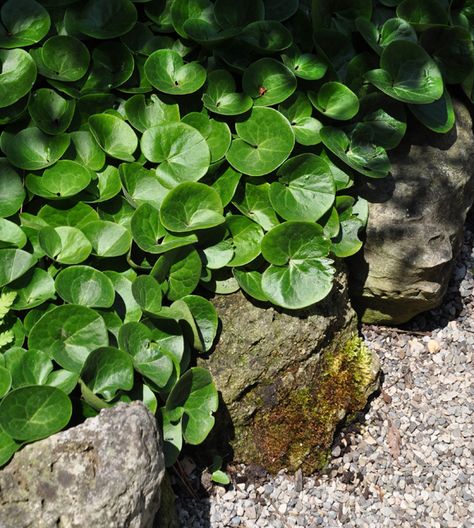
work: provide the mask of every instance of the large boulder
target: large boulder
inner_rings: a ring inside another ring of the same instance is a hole
[[[357,336],[357,320],[348,298],[346,274],[339,271],[332,293],[321,303],[296,313],[249,301],[241,292],[212,299],[222,321],[222,333],[216,348],[208,358],[200,361],[211,371],[221,395],[220,415],[216,421],[216,429],[208,442],[210,446],[217,445],[220,453],[233,457],[234,461],[256,464],[272,472],[285,468],[293,471],[301,467],[306,474],[313,473],[325,464],[336,427],[347,414],[352,414],[365,406],[369,394],[375,390],[379,366],[377,358],[372,355]],[[230,449],[227,453],[222,453],[225,445]]]
[[[111,409],[104,410],[96,417],[87,420],[83,424],[52,436],[44,440],[28,445],[16,454],[8,466],[0,472],[0,528],[84,528],[88,527],[107,528],[151,528],[160,504],[160,485],[165,473],[164,459],[154,416],[140,403],[119,404]]]
[[[366,241],[362,251],[350,263],[352,297],[355,305],[361,313],[363,321],[368,323],[397,324],[404,323],[416,315],[439,305],[446,291],[454,260],[461,247],[463,227],[467,213],[474,200],[474,140],[472,118],[466,106],[459,101],[454,101],[456,125],[448,134],[435,134],[413,120],[409,122],[407,134],[401,145],[389,154],[392,163],[391,176],[382,180],[372,180],[360,186],[359,193],[370,201]]]

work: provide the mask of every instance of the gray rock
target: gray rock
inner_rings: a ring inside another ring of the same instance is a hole
[[[200,360],[211,372],[222,396],[221,415],[216,418],[217,428],[209,442],[220,447],[229,442],[233,450],[235,461],[257,464],[272,472],[285,468],[295,471],[301,467],[306,474],[312,473],[325,464],[336,427],[345,416],[363,408],[370,393],[374,390],[380,364],[357,337],[357,321],[348,298],[346,273],[340,267],[332,293],[322,303],[298,312],[289,312],[266,305],[253,305],[241,292],[212,299],[222,321],[222,333],[216,348],[208,359]]]
[[[398,324],[408,321],[416,315],[439,305],[446,291],[455,258],[461,248],[462,234],[467,212],[474,200],[474,136],[472,132],[473,122],[468,110],[460,101],[455,101],[456,125],[449,133],[441,135],[430,131],[414,120],[409,123],[407,135],[400,146],[389,154],[392,164],[391,174],[387,179],[364,181],[359,192],[370,201],[366,240],[363,250],[350,261],[352,299],[362,314],[363,321],[370,323]]]
[[[78,528],[87,527],[116,528],[151,528],[160,504],[160,485],[165,473],[164,460],[155,419],[140,402],[129,404],[119,404],[113,408],[104,410],[96,417],[87,420],[83,424],[27,446],[16,454],[8,466],[0,472],[0,528]]]

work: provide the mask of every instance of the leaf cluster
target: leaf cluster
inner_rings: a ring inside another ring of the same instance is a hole
[[[357,178],[383,178],[391,170],[387,151],[398,146],[405,132],[407,110],[431,130],[445,133],[455,124],[448,86],[460,84],[471,98],[474,79],[473,6],[471,1],[373,0],[280,0],[7,0],[0,8],[0,284],[0,313],[10,311],[7,331],[0,334],[0,461],[5,462],[24,443],[48,436],[68,425],[72,415],[90,416],[119,401],[142,400],[161,419],[168,465],[175,461],[184,443],[200,444],[213,427],[218,395],[208,371],[194,366],[193,354],[210,352],[217,332],[218,316],[206,296],[243,290],[252,298],[288,309],[302,309],[324,299],[333,287],[334,259],[353,255],[362,245],[359,235],[367,220],[367,204],[351,189]]]

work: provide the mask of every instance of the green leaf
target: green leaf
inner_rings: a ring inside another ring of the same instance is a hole
[[[397,11],[397,16],[409,22],[415,30],[422,31],[427,29],[432,26],[443,25],[448,25],[448,16],[446,10],[438,0],[403,0],[398,4]]]
[[[210,21],[212,16],[212,4],[207,0],[182,0],[179,2],[171,2],[170,17],[174,29],[182,38],[190,38],[184,28],[185,23],[190,20],[197,20]]]
[[[432,131],[439,133],[447,133],[452,129],[455,123],[455,115],[451,98],[448,91],[445,89],[442,97],[435,102],[425,105],[408,105],[411,111],[419,121]]]
[[[53,368],[53,364],[47,353],[40,350],[36,350],[30,348],[30,350],[26,351],[15,365],[10,369],[12,377],[12,384],[14,389],[22,386],[35,385],[42,385],[46,384],[47,379]]]
[[[16,247],[20,249],[25,246],[27,242],[27,238],[23,230],[15,223],[6,219],[0,218],[0,248],[12,247]]]
[[[116,304],[115,308],[117,312],[124,321],[126,323],[132,321],[140,321],[142,314],[140,307],[133,296],[132,289],[132,281],[123,274],[113,271],[105,271],[104,273],[111,281],[117,294],[120,296],[122,303],[119,303],[116,297]]]
[[[166,295],[171,300],[176,300],[193,292],[198,284],[201,274],[202,263],[198,252],[192,247],[183,247],[169,252],[158,259],[151,272],[152,276],[161,284],[167,281],[167,286]]]
[[[30,54],[21,49],[5,50],[0,50],[0,62],[1,66],[0,81],[0,108],[4,108],[13,104],[29,93],[36,79],[37,71],[35,63]]]
[[[54,298],[55,293],[54,280],[48,273],[40,268],[35,268],[28,272],[20,278],[9,284],[8,289],[16,292],[16,297],[12,307],[16,310],[29,310],[37,306],[50,299]]]
[[[279,224],[278,219],[269,198],[270,183],[265,183],[256,185],[246,181],[245,188],[240,189],[237,193],[232,203],[235,205],[240,212],[259,224],[267,231]]]
[[[148,80],[157,90],[167,94],[180,95],[189,94],[197,91],[204,85],[206,78],[206,70],[197,62],[192,62],[185,64],[178,52],[171,50],[157,50],[149,56],[145,63],[145,73]]]
[[[249,66],[244,72],[242,81],[243,91],[253,98],[255,106],[270,106],[279,103],[283,101],[292,95],[296,88],[297,84],[296,78],[289,68],[280,62],[270,58],[262,58]]]
[[[440,98],[443,92],[443,80],[437,65],[421,46],[413,42],[398,40],[390,43],[382,52],[380,63],[381,69],[372,70],[366,73],[367,80],[373,84],[383,92],[395,99],[403,102],[417,104],[426,104],[431,103]]]
[[[0,48],[14,48],[30,46],[40,41],[48,32],[50,28],[51,22],[49,15],[45,8],[34,0],[8,0],[3,5],[0,13],[2,24],[0,27]]]
[[[210,374],[207,370],[199,367],[193,367],[184,374],[173,388],[168,397],[166,404],[166,411],[173,417],[182,418],[182,434],[187,443],[194,445],[202,443],[212,429],[215,420],[212,413],[216,411],[218,406],[218,395]]]
[[[56,290],[60,297],[67,303],[98,308],[108,308],[113,305],[115,297],[115,293],[112,282],[105,274],[88,266],[72,266],[63,270],[56,276],[55,283]]]
[[[223,471],[219,469],[212,472],[211,476],[211,480],[216,483],[224,485],[226,485],[230,484],[230,479],[228,475]]]
[[[66,26],[85,35],[98,39],[112,39],[126,34],[132,29],[137,20],[137,11],[133,3],[128,0],[89,0],[76,7],[74,6],[68,9],[66,13]]]
[[[90,222],[98,220],[99,216],[93,208],[81,202],[76,203],[73,207],[68,208],[69,202],[64,203],[58,202],[53,205],[55,206],[47,205],[43,206],[38,213],[37,219],[40,219],[46,222],[49,226],[54,227],[67,226],[76,227],[80,229],[85,225]]]
[[[3,398],[9,391],[11,387],[12,383],[12,377],[10,371],[6,368],[2,366],[0,366],[0,398]],[[0,441],[0,446],[1,444],[1,439]]]
[[[180,118],[179,106],[176,104],[166,104],[160,100],[156,94],[152,94],[147,100],[143,94],[137,94],[126,101],[124,107],[127,118],[131,125],[142,133],[151,127],[163,124],[169,122],[179,122]]]
[[[69,198],[77,194],[88,186],[95,174],[89,169],[76,162],[67,160],[60,160],[52,167],[44,171],[42,176],[37,176],[33,174],[28,174],[25,181],[27,189],[32,193],[51,200]]]
[[[287,159],[293,149],[295,140],[291,126],[285,117],[272,108],[257,107],[252,110],[249,118],[244,121],[236,123],[236,130],[238,138],[234,139],[226,156],[230,164],[238,171],[251,176],[262,176],[273,171]]]
[[[166,467],[171,467],[177,460],[182,448],[183,443],[182,430],[182,424],[181,420],[175,421],[171,420],[170,414],[166,412],[166,410],[163,406],[160,410],[160,414],[162,422],[163,436],[163,449]]]
[[[262,239],[262,255],[272,265],[264,271],[262,278],[262,289],[265,296],[274,304],[290,309],[300,309],[311,305],[321,300],[328,295],[332,288],[334,269],[331,265],[332,261],[325,258],[330,249],[330,241],[324,237],[322,227],[317,224],[306,222],[297,222],[289,221],[274,228]]]
[[[286,161],[277,172],[278,180],[270,185],[269,198],[276,212],[286,220],[318,221],[331,207],[334,201],[336,190],[333,178],[328,164],[321,158],[313,154],[301,154]]]
[[[271,20],[262,20],[250,23],[243,29],[239,35],[239,40],[243,41],[249,48],[259,53],[273,53],[285,50],[291,46],[293,42],[292,35],[284,25],[277,21]]]
[[[210,152],[205,138],[193,127],[184,123],[166,123],[146,130],[141,139],[141,148],[144,155],[148,160],[154,163],[159,163],[156,173],[161,183],[170,189],[183,181],[197,181],[208,171],[210,160]]]
[[[165,230],[161,224],[159,211],[147,202],[138,207],[133,216],[131,222],[131,229],[134,241],[143,251],[154,254],[160,254],[184,246],[197,242],[197,237],[193,234],[186,236],[177,236],[171,235]]]
[[[206,88],[202,98],[204,106],[209,110],[215,113],[223,115],[238,115],[247,112],[253,105],[253,100],[249,95],[236,92],[236,84],[232,75],[226,70],[214,70],[208,74]]]
[[[35,127],[31,127],[22,130],[16,134],[8,133],[4,131],[0,138],[0,145],[8,160],[11,164],[21,169],[28,170],[39,170],[50,166],[57,162],[63,155],[69,146],[70,138],[67,134],[60,134],[53,136],[49,136],[45,134],[39,129]]]
[[[338,82],[327,82],[321,86],[317,94],[310,91],[308,95],[312,103],[318,111],[330,118],[340,120],[348,120],[353,118],[359,111],[359,101],[356,95],[346,86]]]
[[[255,271],[247,271],[239,269],[234,269],[233,272],[236,279],[238,283],[242,290],[255,299],[264,302],[269,300],[263,291],[262,286],[262,273]]]
[[[228,206],[234,195],[241,177],[241,174],[236,171],[231,167],[226,164],[222,173],[219,171],[213,175],[213,181],[211,186],[217,191],[221,199],[223,206]]]
[[[293,16],[297,12],[299,3],[298,0],[263,0],[266,19],[273,20],[284,21]]]
[[[34,441],[51,435],[60,430],[68,424],[72,414],[72,405],[67,395],[55,387],[43,386],[31,386],[19,388],[10,392],[0,403],[0,425],[7,434],[16,440],[25,441]]]
[[[265,16],[265,8],[262,0],[242,0],[236,3],[231,0],[216,0],[214,10],[214,14],[219,25],[224,28],[238,28],[246,26],[254,21],[263,20]]]
[[[41,48],[32,54],[38,68],[40,74],[50,79],[68,82],[73,82],[82,78],[87,72],[90,61],[90,55],[87,47],[81,41],[74,37],[63,35],[54,35],[47,40]]]
[[[45,133],[55,135],[65,132],[70,125],[75,111],[75,102],[64,98],[51,89],[43,88],[33,92],[29,102],[28,109],[30,115],[37,126]]]
[[[0,218],[8,217],[16,213],[20,208],[25,198],[25,192],[22,180],[17,173],[11,166],[6,159],[0,157]]]
[[[165,228],[178,233],[191,231],[213,227],[218,225],[224,222],[222,203],[218,194],[214,189],[203,184],[195,182],[185,182],[180,184],[168,193],[163,202],[160,212],[161,221]]]
[[[70,133],[71,145],[74,151],[75,161],[93,171],[98,171],[102,169],[105,163],[105,154],[99,146],[91,132],[87,130],[81,130]]]
[[[98,114],[90,116],[88,121],[91,132],[101,148],[109,155],[117,159],[127,161],[134,161],[133,154],[137,148],[138,144],[137,136],[131,127],[121,119],[115,116],[108,114]]]
[[[92,248],[91,244],[84,234],[77,228],[66,226],[56,227],[58,228],[47,227],[42,229],[39,233],[39,242],[42,249],[49,257],[54,259],[58,262],[64,264],[78,264],[87,259],[91,252]]]
[[[233,215],[226,216],[226,226],[232,238],[232,245],[234,252],[234,257],[226,264],[229,266],[242,266],[247,264],[254,260],[260,253],[260,246],[263,236],[263,232],[262,227],[245,216]]]
[[[212,303],[202,297],[195,295],[188,295],[182,298],[182,301],[186,303],[191,312],[198,329],[200,339],[203,345],[203,351],[208,352],[212,347],[217,334],[218,324],[218,315]]]
[[[128,229],[121,225],[110,221],[98,221],[91,222],[82,228],[83,233],[87,238],[92,246],[92,250],[94,254],[100,257],[114,257],[123,255],[129,251],[132,240],[131,235]]]
[[[151,314],[156,314],[160,312],[162,304],[162,291],[159,283],[153,276],[147,275],[141,275],[134,280],[132,284],[132,293],[134,298],[142,310]]]
[[[282,55],[282,59],[284,63],[293,73],[297,77],[306,80],[310,80],[312,81],[320,79],[326,74],[327,68],[327,64],[317,56],[310,53],[303,53],[296,48],[291,48]]]
[[[45,384],[62,390],[65,394],[69,394],[73,391],[77,384],[79,379],[78,373],[71,372],[64,369],[60,369],[54,371],[50,373],[47,379]]]
[[[73,305],[63,305],[54,308],[43,315],[35,324],[30,332],[28,341],[31,348],[47,351],[52,359],[62,367],[69,371],[79,373],[88,355],[94,350],[108,345],[108,337],[104,319],[96,312],[88,307]]]
[[[18,249],[0,249],[0,287],[5,286],[23,275],[32,267],[36,264],[37,260],[33,255],[25,251]]]
[[[204,113],[192,112],[183,117],[182,121],[199,131],[205,139],[209,147],[211,159],[210,160],[212,164],[222,159],[225,155],[231,143],[231,133],[229,127],[225,122],[217,121],[206,116]]]
[[[21,443],[16,443],[6,432],[0,429],[0,466],[6,464],[16,451],[21,447]]]
[[[90,390],[95,394],[99,394],[107,400],[111,400],[119,390],[132,390],[134,377],[132,360],[129,354],[113,347],[101,347],[91,352],[86,359],[80,374],[81,379]]]
[[[162,185],[155,172],[144,168],[139,163],[129,163],[125,164],[121,164],[119,168],[120,177],[125,188],[125,195],[133,204],[140,205],[146,203],[156,207],[160,206],[169,189]]]

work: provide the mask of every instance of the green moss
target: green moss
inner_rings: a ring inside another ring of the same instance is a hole
[[[341,347],[334,352],[325,354],[320,364],[321,368],[317,374],[313,385],[294,390],[289,386],[278,394],[278,403],[270,409],[257,414],[253,428],[256,452],[261,464],[274,471],[283,466],[293,469],[301,467],[309,474],[322,468],[327,463],[328,453],[332,443],[335,429],[343,415],[353,413],[366,405],[365,389],[372,381],[370,352],[359,337],[353,336]]]

